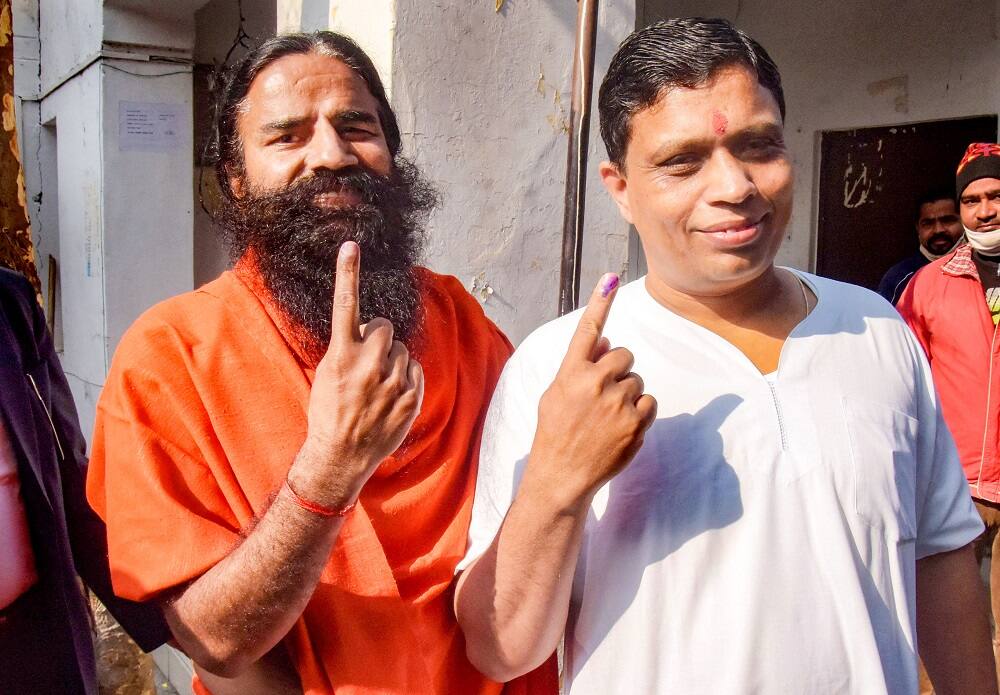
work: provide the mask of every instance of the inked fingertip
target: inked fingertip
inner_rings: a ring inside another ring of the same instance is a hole
[[[605,298],[619,286],[620,280],[619,276],[615,273],[606,273],[601,279],[599,285],[601,296]]]

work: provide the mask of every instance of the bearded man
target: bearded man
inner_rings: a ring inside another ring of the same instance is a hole
[[[470,666],[450,606],[449,582],[465,548],[482,423],[488,399],[512,347],[457,280],[415,266],[423,240],[422,225],[437,198],[414,166],[400,157],[400,131],[372,62],[352,41],[332,32],[271,38],[236,66],[221,95],[217,121],[218,178],[226,201],[219,217],[236,265],[214,282],[152,308],[135,323],[119,345],[98,409],[88,492],[92,505],[107,522],[113,580],[120,596],[161,602],[177,642],[206,673],[196,688],[249,692],[248,680],[267,693],[288,685],[269,664],[291,661],[304,692],[397,693],[497,693],[503,689]],[[545,692],[556,685],[550,668],[504,691]]]

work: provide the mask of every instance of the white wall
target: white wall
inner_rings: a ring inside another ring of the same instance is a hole
[[[23,101],[20,120],[29,208],[41,274],[46,279],[48,253],[59,259],[56,345],[63,344],[62,362],[77,403],[84,432],[91,432],[96,401],[114,350],[125,329],[150,305],[192,287],[191,96],[190,51],[194,46],[193,11],[202,0],[187,0],[192,18],[178,17],[178,3],[163,4],[152,0],[120,0],[112,8],[94,0],[19,0],[15,9],[17,83],[16,92]],[[174,104],[180,111],[179,138],[167,151],[127,151],[119,143],[119,105],[121,101]],[[137,60],[117,60],[99,56],[103,49],[132,51]],[[163,55],[183,61],[178,63],[143,61],[144,54]]]
[[[131,61],[111,61],[107,64],[95,63],[46,98],[41,105],[41,122],[53,124],[57,132],[55,157],[43,157],[43,208],[39,217],[58,218],[58,247],[63,349],[61,359],[76,401],[84,433],[92,430],[95,405],[113,352],[125,329],[151,304],[191,288],[191,201],[190,179],[176,172],[192,170],[192,150],[189,121],[177,148],[168,152],[120,152],[118,136],[118,101],[139,101],[177,104],[190,112],[190,74],[146,78],[120,72],[109,65],[135,72],[159,73],[178,72],[175,66],[139,65]],[[48,206],[57,201],[58,213]]]
[[[787,104],[786,136],[796,167],[794,212],[778,262],[804,268],[812,267],[817,212],[814,182],[818,176],[817,139],[820,131],[997,113],[1000,109],[1000,3],[996,0],[881,0],[844,0],[834,3],[813,3],[773,0],[646,0],[646,18],[670,16],[717,16],[726,17],[761,43],[769,52],[781,71]]]
[[[325,24],[317,26],[308,25],[307,4],[303,6],[303,30],[313,30],[327,27],[335,31],[349,34],[355,38],[370,57],[383,79],[387,93],[392,99],[394,43],[397,30],[396,19],[398,7],[405,0],[367,0],[363,4],[353,0],[313,0],[313,4],[321,5],[327,1],[329,5]],[[475,11],[467,7],[466,11]]]
[[[536,326],[556,316],[567,152],[570,87],[577,3],[549,0],[507,2],[498,14],[493,3],[429,3],[418,0],[397,0],[392,79],[394,104],[404,135],[404,152],[415,159],[444,193],[444,205],[432,220],[427,262],[433,269],[458,276],[468,289],[490,287],[493,293],[475,292],[491,316],[516,344]],[[596,164],[606,155],[598,133],[596,107],[592,121],[582,296],[603,272],[627,270],[628,226],[618,215],[599,181]],[[618,44],[634,27],[634,0],[606,0],[601,3],[596,61],[595,91]]]
[[[101,49],[103,34],[103,13],[101,0],[38,0],[38,13],[41,19],[41,70],[42,92],[47,92],[97,54]]]
[[[101,66],[94,64],[41,103],[43,123],[57,122],[58,189],[54,197],[58,205],[58,242],[62,304],[64,349],[61,360],[76,402],[84,433],[92,431],[94,408],[106,371],[104,292],[103,218],[101,212],[102,144],[100,114]]]
[[[151,2],[149,7],[121,6],[105,3],[103,17],[104,27],[102,37],[105,44],[113,48],[119,45],[137,47],[141,50],[155,50],[156,54],[169,55],[176,54],[183,57],[189,56],[194,44],[194,30],[193,12],[180,11],[174,3]]]
[[[122,334],[142,312],[159,301],[193,288],[192,191],[189,173],[193,168],[193,148],[191,118],[191,73],[175,66],[121,61],[106,61],[102,66],[101,120],[103,177],[100,201],[103,217],[105,277],[105,353],[108,365]],[[161,151],[123,150],[119,139],[119,105],[121,101],[176,105],[181,113],[176,144]],[[60,123],[59,141],[63,142],[64,134]]]

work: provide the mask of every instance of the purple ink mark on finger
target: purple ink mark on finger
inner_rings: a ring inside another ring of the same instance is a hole
[[[608,273],[602,278],[601,287],[601,296],[605,298],[618,287],[620,281],[618,275],[613,273]]]

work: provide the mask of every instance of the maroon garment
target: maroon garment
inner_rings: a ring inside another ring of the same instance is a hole
[[[15,454],[5,426],[0,420],[0,611],[10,605],[37,581],[37,577],[24,503],[20,493],[20,485]]]

